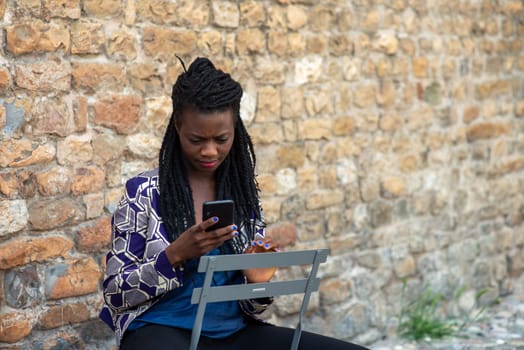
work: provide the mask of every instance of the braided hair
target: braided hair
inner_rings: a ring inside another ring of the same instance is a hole
[[[241,253],[243,249],[254,237],[255,226],[252,222],[263,222],[259,202],[259,190],[255,175],[256,157],[251,139],[239,115],[240,103],[243,91],[239,83],[232,79],[230,75],[218,70],[208,58],[198,58],[186,69],[181,59],[185,73],[180,74],[172,90],[173,111],[163,140],[159,156],[160,209],[169,239],[172,241],[195,223],[195,214],[192,194],[184,164],[176,123],[187,108],[194,108],[203,113],[232,109],[234,117],[234,139],[230,152],[215,173],[215,192],[217,199],[233,199],[235,204],[235,217],[244,223],[248,218],[252,224],[240,227],[238,236],[229,241],[235,253]]]

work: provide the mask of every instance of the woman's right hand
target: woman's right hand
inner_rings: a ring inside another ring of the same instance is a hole
[[[207,232],[205,230],[215,224],[219,218],[213,217],[191,227],[183,233],[167,247],[165,251],[168,259],[174,267],[181,265],[186,260],[203,256],[212,250],[220,246],[226,241],[231,239],[238,234],[236,225],[232,225]]]

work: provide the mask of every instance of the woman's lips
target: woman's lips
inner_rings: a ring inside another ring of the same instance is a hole
[[[202,167],[207,168],[212,168],[219,162],[215,160],[213,161],[201,161],[199,162]]]

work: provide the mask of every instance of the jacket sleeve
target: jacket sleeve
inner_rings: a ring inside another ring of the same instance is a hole
[[[157,242],[150,242],[156,237],[147,237],[148,228],[151,220],[158,220],[151,225],[157,225],[160,219],[151,206],[152,190],[130,180],[126,184],[126,192],[113,215],[112,220],[112,237],[111,248],[106,257],[106,271],[103,286],[104,301],[112,311],[118,312],[135,307],[172,289],[179,287],[182,282],[182,272],[172,267],[167,258],[165,251],[167,244],[158,232]],[[157,253],[147,256],[146,251],[152,247],[162,247]]]

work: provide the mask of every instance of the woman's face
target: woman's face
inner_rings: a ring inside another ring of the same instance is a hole
[[[188,108],[183,111],[176,124],[177,130],[180,137],[181,150],[189,173],[214,173],[230,152],[234,138],[234,118],[232,109],[230,108],[224,111],[216,112],[200,112],[193,108]]]

